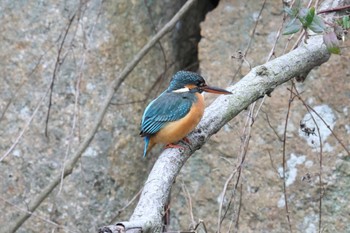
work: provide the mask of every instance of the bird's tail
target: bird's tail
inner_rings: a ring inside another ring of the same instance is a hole
[[[152,149],[155,144],[151,138],[150,136],[145,136],[144,139],[145,144],[144,147],[144,152],[143,157],[146,157],[147,153]]]

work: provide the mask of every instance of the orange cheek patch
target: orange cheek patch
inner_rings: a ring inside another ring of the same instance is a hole
[[[184,86],[188,88],[188,89],[192,89],[197,87],[197,86],[193,84],[189,84]]]

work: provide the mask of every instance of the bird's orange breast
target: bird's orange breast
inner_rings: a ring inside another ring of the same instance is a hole
[[[192,106],[190,110],[187,115],[179,120],[169,123],[156,134],[151,138],[151,143],[160,143],[164,144],[175,143],[182,139],[195,128],[201,119],[203,115],[205,106],[204,99],[202,95],[198,93],[196,93],[197,100]]]

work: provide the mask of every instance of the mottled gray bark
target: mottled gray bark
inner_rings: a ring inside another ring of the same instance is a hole
[[[328,61],[330,55],[325,45],[324,45],[322,36],[311,36],[307,43],[290,52],[267,63],[253,68],[241,81],[227,89],[233,93],[232,95],[223,95],[217,98],[205,111],[203,118],[197,127],[188,137],[190,144],[181,144],[186,149],[167,149],[162,152],[155,164],[146,182],[138,204],[128,222],[120,222],[116,224],[118,228],[114,226],[103,228],[100,232],[120,232],[118,231],[134,232],[142,229],[143,232],[161,232],[163,212],[170,194],[171,187],[180,171],[182,167],[190,156],[197,150],[214,134],[220,130],[223,126],[251,104],[260,98],[271,94],[276,87],[284,83],[297,76],[307,74],[314,68]],[[320,9],[331,8],[341,5],[342,1],[325,1]],[[330,19],[330,14],[326,18]]]
[[[252,103],[267,94],[271,94],[276,87],[301,74],[307,73],[312,69],[320,65],[328,60],[330,56],[323,42],[322,36],[314,36],[308,40],[308,44],[301,46],[293,51],[285,55],[275,59],[263,65],[254,68],[238,83],[228,88],[234,94],[221,96],[214,101],[206,110],[202,120],[197,127],[188,137],[190,144],[183,144],[185,149],[167,149],[162,152],[155,164],[146,182],[138,204],[129,222],[121,222],[117,225],[124,226],[125,230],[138,228],[143,230],[143,232],[160,232],[162,228],[162,218],[164,209],[174,180],[189,157],[197,150],[214,134],[224,125]]]

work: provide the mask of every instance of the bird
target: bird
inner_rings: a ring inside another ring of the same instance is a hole
[[[232,94],[231,92],[217,87],[208,86],[202,76],[196,73],[188,71],[178,71],[173,76],[167,89],[155,99],[148,104],[144,111],[141,122],[141,129],[140,136],[144,138],[144,145],[143,158],[158,143],[167,145],[166,147],[180,148],[182,147],[174,144],[182,140],[189,141],[185,136],[194,129],[200,121],[203,115],[205,106],[204,99],[202,92],[208,92],[218,94]]]

